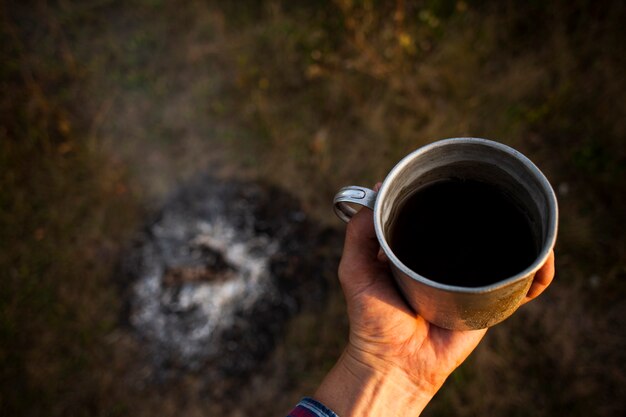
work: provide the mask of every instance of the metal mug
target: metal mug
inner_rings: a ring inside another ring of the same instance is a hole
[[[343,187],[334,197],[334,208],[337,215],[346,222],[358,211],[346,203],[362,205],[373,210],[375,229],[380,246],[388,258],[391,271],[406,300],[418,314],[430,322],[440,327],[457,330],[466,330],[486,328],[501,322],[515,312],[528,292],[537,271],[546,261],[555,244],[557,232],[558,212],[556,196],[549,182],[539,169],[527,158],[519,152],[501,143],[479,138],[453,138],[435,142],[416,150],[401,160],[385,178],[378,192],[359,186]],[[498,187],[514,199],[527,216],[540,249],[539,254],[531,265],[515,275],[489,285],[480,287],[465,287],[442,284],[420,275],[403,264],[392,251],[388,242],[391,229],[399,207],[417,189],[427,184],[448,178],[471,179],[489,183]]]

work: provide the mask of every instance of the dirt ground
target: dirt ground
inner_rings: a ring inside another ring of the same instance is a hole
[[[317,1],[313,2],[249,1],[232,2],[146,0],[0,1],[0,358],[0,416],[284,415],[300,397],[311,393],[342,350],[347,330],[343,300],[334,276],[324,276],[330,290],[324,307],[294,316],[271,358],[244,382],[207,383],[197,372],[172,379],[155,378],[138,340],[120,323],[121,299],[115,283],[115,268],[139,228],[179,185],[200,174],[269,182],[295,195],[313,221],[342,230],[329,205],[337,188],[352,183],[370,185],[381,179],[402,156],[420,146],[445,137],[474,136],[498,140],[525,152],[544,172],[557,190],[561,213],[555,282],[543,296],[491,330],[476,352],[451,377],[423,414],[430,416],[553,416],[612,416],[626,413],[626,238],[626,57],[624,53],[626,8],[622,2],[564,1]],[[341,243],[324,248],[334,262]]]

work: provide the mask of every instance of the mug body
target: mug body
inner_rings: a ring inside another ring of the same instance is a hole
[[[447,329],[466,330],[490,327],[509,317],[519,306],[529,290],[536,272],[546,261],[556,241],[558,214],[556,196],[547,179],[533,163],[519,152],[503,144],[479,138],[453,138],[432,143],[408,155],[395,166],[385,179],[376,197],[374,208],[374,218],[377,237],[383,250],[389,259],[392,273],[407,301],[417,313],[433,324]],[[406,199],[423,186],[446,179],[476,180],[494,185],[508,195],[524,213],[528,220],[539,253],[532,264],[515,275],[489,285],[478,287],[464,287],[444,284],[420,275],[403,264],[394,253],[389,245],[391,232],[398,214]]]

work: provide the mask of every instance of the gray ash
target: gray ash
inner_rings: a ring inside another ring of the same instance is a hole
[[[302,308],[314,308],[324,303],[325,277],[335,272],[337,257],[329,254],[327,248],[337,244],[337,234],[329,230],[323,230],[308,220],[297,201],[284,191],[270,185],[238,181],[223,181],[204,175],[184,186],[170,198],[137,239],[134,246],[122,263],[122,273],[126,303],[125,318],[144,343],[155,365],[162,370],[196,371],[209,369],[227,375],[244,374],[258,365],[273,348],[289,317]]]

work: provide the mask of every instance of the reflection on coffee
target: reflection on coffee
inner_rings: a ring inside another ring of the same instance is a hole
[[[476,287],[488,285],[515,275],[531,265],[539,253],[528,218],[511,199],[496,186],[472,180],[451,179],[436,182],[422,187],[409,196],[401,208],[393,224],[390,239],[392,250],[402,263],[422,276],[444,284],[468,287]]]

